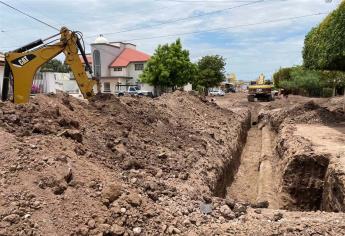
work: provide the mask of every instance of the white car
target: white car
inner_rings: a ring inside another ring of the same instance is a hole
[[[224,91],[223,91],[220,89],[210,89],[209,91],[209,95],[212,96],[224,96],[225,95]]]
[[[116,95],[121,96],[129,95],[132,96],[151,96],[152,98],[152,93],[150,92],[141,90],[140,87],[136,86],[129,86],[128,89],[129,90],[116,92]]]

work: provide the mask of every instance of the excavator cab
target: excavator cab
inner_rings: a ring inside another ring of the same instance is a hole
[[[95,79],[88,79],[85,69],[91,74],[92,74],[92,70],[87,60],[83,46],[81,43],[82,37],[80,32],[71,31],[65,27],[62,27],[59,33],[44,40],[40,39],[13,51],[5,53],[5,64],[4,77],[2,89],[2,100],[4,101],[9,99],[10,88],[12,91],[14,103],[19,104],[29,102],[33,81],[33,79],[38,69],[44,64],[58,55],[63,52],[66,58],[65,61],[70,67],[80,90],[84,98],[87,99],[94,95],[93,88],[96,83]],[[79,56],[78,51],[80,51],[86,67],[84,68]],[[55,38],[60,35],[60,39]]]

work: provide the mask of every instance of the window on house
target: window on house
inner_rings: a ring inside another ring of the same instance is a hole
[[[110,92],[111,91],[110,88],[110,83],[108,82],[104,82],[103,84],[104,92]]]
[[[101,63],[100,54],[99,50],[95,50],[93,53],[94,67],[94,72],[96,77],[100,77],[101,75]]]
[[[142,63],[140,64],[135,64],[135,70],[138,71],[142,71],[144,68],[144,64]]]
[[[115,66],[114,71],[122,71],[122,67],[116,67]]]

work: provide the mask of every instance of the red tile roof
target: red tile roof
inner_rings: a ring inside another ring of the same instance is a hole
[[[93,59],[91,54],[86,54],[86,57],[89,63],[89,64],[93,64]],[[79,55],[79,57],[83,64],[84,64],[84,61],[82,55]]]
[[[149,55],[134,49],[127,48],[122,51],[122,52],[110,65],[109,67],[124,67],[128,66],[129,63],[134,62],[145,62],[149,60],[150,58],[150,56]]]

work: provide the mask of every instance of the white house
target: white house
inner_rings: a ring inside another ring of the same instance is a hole
[[[100,80],[101,86],[101,92],[108,93],[114,93],[126,90],[129,86],[138,85],[143,90],[153,92],[153,87],[147,84],[140,84],[139,77],[151,56],[136,49],[136,45],[130,43],[116,42],[108,42],[108,40],[101,35],[91,45],[91,54],[87,54],[88,63],[93,67],[93,75]]]
[[[65,92],[75,97],[82,98],[84,98],[83,97],[77,84],[75,80],[71,79],[70,73],[66,73],[52,72],[46,71],[48,72],[37,72],[34,78],[32,88],[32,93],[50,93]]]

